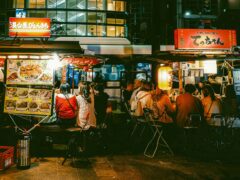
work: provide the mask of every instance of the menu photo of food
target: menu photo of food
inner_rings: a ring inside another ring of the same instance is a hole
[[[28,98],[28,89],[24,88],[18,88],[17,91],[17,97],[20,98]]]
[[[51,103],[46,102],[42,102],[39,107],[39,110],[42,112],[49,112],[49,110],[51,107]]]
[[[5,103],[5,109],[8,110],[12,111],[16,109],[16,100],[6,100]]]
[[[4,112],[9,113],[18,114],[49,115],[51,114],[52,110],[52,102],[53,90],[51,89],[39,89],[20,87],[7,87],[6,89],[4,105]]]
[[[33,89],[29,90],[29,94],[28,92],[30,98],[34,99],[39,98],[39,94],[40,90],[38,89]]]
[[[7,73],[6,84],[13,84],[34,85],[53,85],[53,67],[49,66],[50,61],[52,60],[24,60],[12,59],[8,59],[7,62]]]
[[[19,100],[17,101],[16,102],[16,110],[19,111],[28,111],[28,101],[24,100]]]
[[[29,111],[32,112],[37,112],[38,110],[38,106],[39,108],[38,102],[33,101],[29,103]]]
[[[17,88],[15,87],[8,87],[6,88],[7,96],[10,97],[16,97],[17,95]]]

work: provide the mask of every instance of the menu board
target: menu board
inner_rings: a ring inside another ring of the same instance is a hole
[[[51,115],[52,103],[53,90],[51,89],[40,89],[13,87],[7,87],[6,90],[5,94],[4,111],[5,113],[16,114],[26,114],[45,115]]]
[[[8,85],[53,85],[53,69],[54,65],[53,60],[26,60],[12,59],[8,59],[7,62],[6,83]]]

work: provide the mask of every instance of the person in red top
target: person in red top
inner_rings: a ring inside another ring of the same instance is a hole
[[[57,120],[58,124],[68,126],[73,126],[76,124],[76,120],[78,109],[77,100],[75,95],[70,94],[70,85],[66,83],[60,85],[60,93],[56,95],[55,106],[57,116]]]

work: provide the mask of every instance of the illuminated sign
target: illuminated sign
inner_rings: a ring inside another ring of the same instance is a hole
[[[231,46],[236,46],[236,31],[234,30],[223,30],[203,29],[176,29],[174,33],[175,38],[175,48],[178,49],[230,49],[233,47]]]
[[[50,18],[16,18],[10,17],[9,20],[9,36],[12,37],[50,37]]]

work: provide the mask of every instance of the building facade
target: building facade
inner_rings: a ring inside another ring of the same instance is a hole
[[[8,18],[18,16],[17,13],[21,12],[27,16],[25,17],[47,17],[51,19],[51,36],[54,37],[78,37],[82,36],[87,37],[127,37],[127,28],[126,21],[127,17],[126,8],[126,0],[120,0],[117,1],[113,0],[5,0],[0,2],[0,23],[1,21],[0,30],[0,35],[7,37],[8,35]]]

